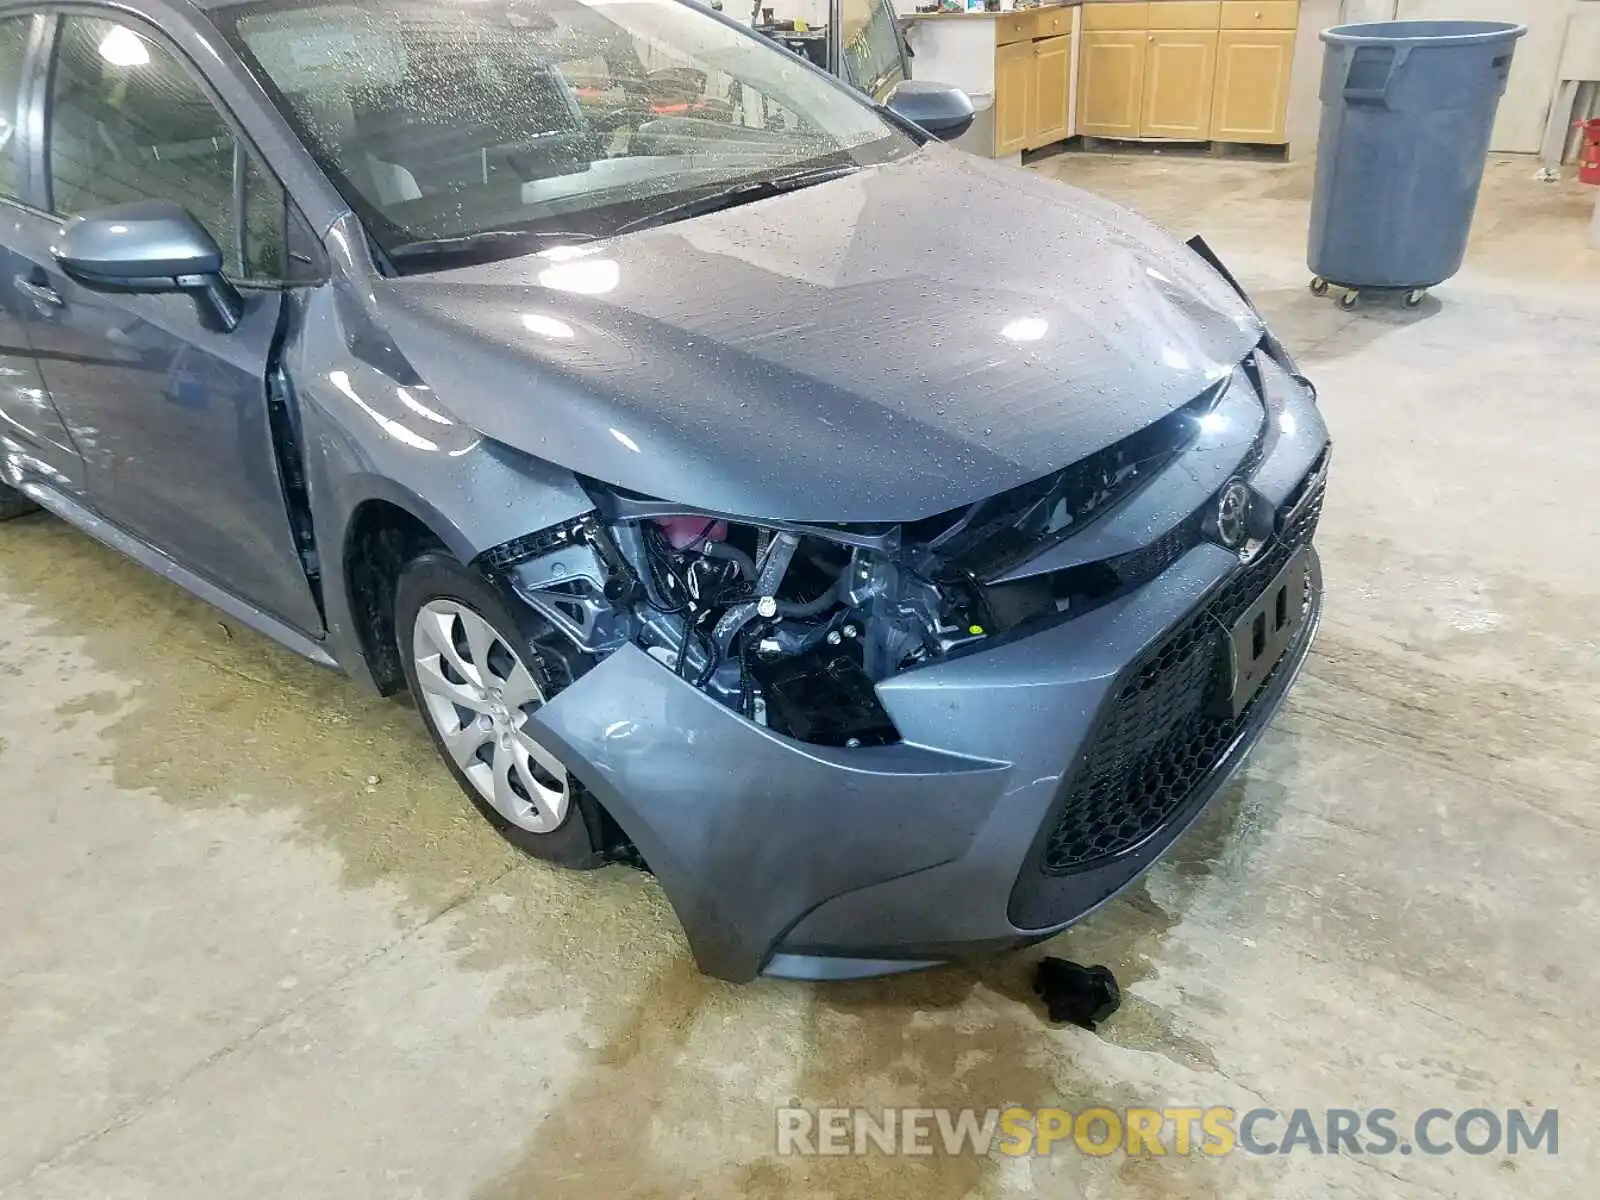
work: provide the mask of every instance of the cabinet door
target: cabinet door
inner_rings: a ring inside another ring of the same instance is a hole
[[[1144,92],[1147,34],[1142,31],[1098,31],[1082,34],[1079,77],[1078,133],[1088,136],[1131,139],[1139,137],[1141,101]]]
[[[1051,37],[1032,42],[1034,57],[1033,84],[1030,95],[1032,103],[1029,118],[1028,149],[1037,148],[1066,139],[1068,126],[1067,113],[1071,55],[1071,37]]]
[[[1291,30],[1224,30],[1220,35],[1216,90],[1211,136],[1218,141],[1249,143],[1282,144],[1286,139],[1286,110],[1295,36]]]
[[[1034,68],[1033,43],[1024,41],[998,47],[996,51],[996,76],[994,114],[995,153],[997,157],[1017,153],[1027,147]]]
[[[1145,70],[1139,137],[1203,142],[1210,138],[1219,33],[1212,31],[1155,31],[1147,35],[1149,52]]]

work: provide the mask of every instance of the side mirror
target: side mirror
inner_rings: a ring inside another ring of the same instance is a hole
[[[971,100],[964,91],[949,85],[917,80],[906,80],[898,84],[885,100],[885,105],[898,116],[915,124],[934,137],[944,140],[951,140],[964,134],[975,120],[975,110]]]
[[[82,286],[95,291],[145,294],[188,292],[204,303],[226,331],[231,331],[240,321],[241,302],[237,292],[222,276],[222,253],[212,237],[184,207],[172,201],[142,201],[97,209],[72,219],[62,230],[52,252],[61,271]]]

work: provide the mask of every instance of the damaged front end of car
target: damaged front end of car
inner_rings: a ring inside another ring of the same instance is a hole
[[[536,712],[533,722],[625,834],[616,856],[649,867],[675,907],[702,970],[736,981],[766,973],[835,977],[903,969],[1047,936],[1090,912],[1156,861],[1238,768],[1303,666],[1321,612],[1320,567],[1312,545],[1331,453],[1314,390],[1268,332],[1242,358],[1164,416],[1041,477],[946,510],[897,521],[834,523],[769,518],[654,497],[580,474],[590,512],[481,553],[476,564],[573,645],[573,682]]]
[[[595,511],[571,522],[493,549],[478,562],[595,661],[630,643],[741,717],[801,743],[850,749],[894,743],[901,736],[875,693],[877,683],[909,669],[1040,628],[1140,586],[1161,564],[1149,555],[1130,555],[1014,580],[1006,575],[1106,515],[1189,445],[1227,387],[1223,383],[1146,430],[1031,484],[923,519],[899,524],[855,525],[761,522],[646,498],[588,479]]]

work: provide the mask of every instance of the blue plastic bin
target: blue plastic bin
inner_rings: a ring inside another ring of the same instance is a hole
[[[1408,304],[1419,303],[1425,290],[1455,275],[1463,261],[1499,100],[1504,93],[1516,43],[1527,27],[1498,21],[1387,21],[1337,26],[1320,34],[1326,45],[1321,91],[1322,111],[1308,253],[1314,291],[1321,295],[1330,283],[1349,290],[1343,302],[1353,307],[1361,289],[1406,290]]]

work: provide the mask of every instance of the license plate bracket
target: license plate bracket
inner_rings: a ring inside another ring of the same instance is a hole
[[[1230,702],[1235,718],[1249,705],[1289,646],[1294,643],[1306,625],[1321,587],[1320,566],[1315,552],[1308,546],[1301,548],[1236,621],[1229,634]]]

